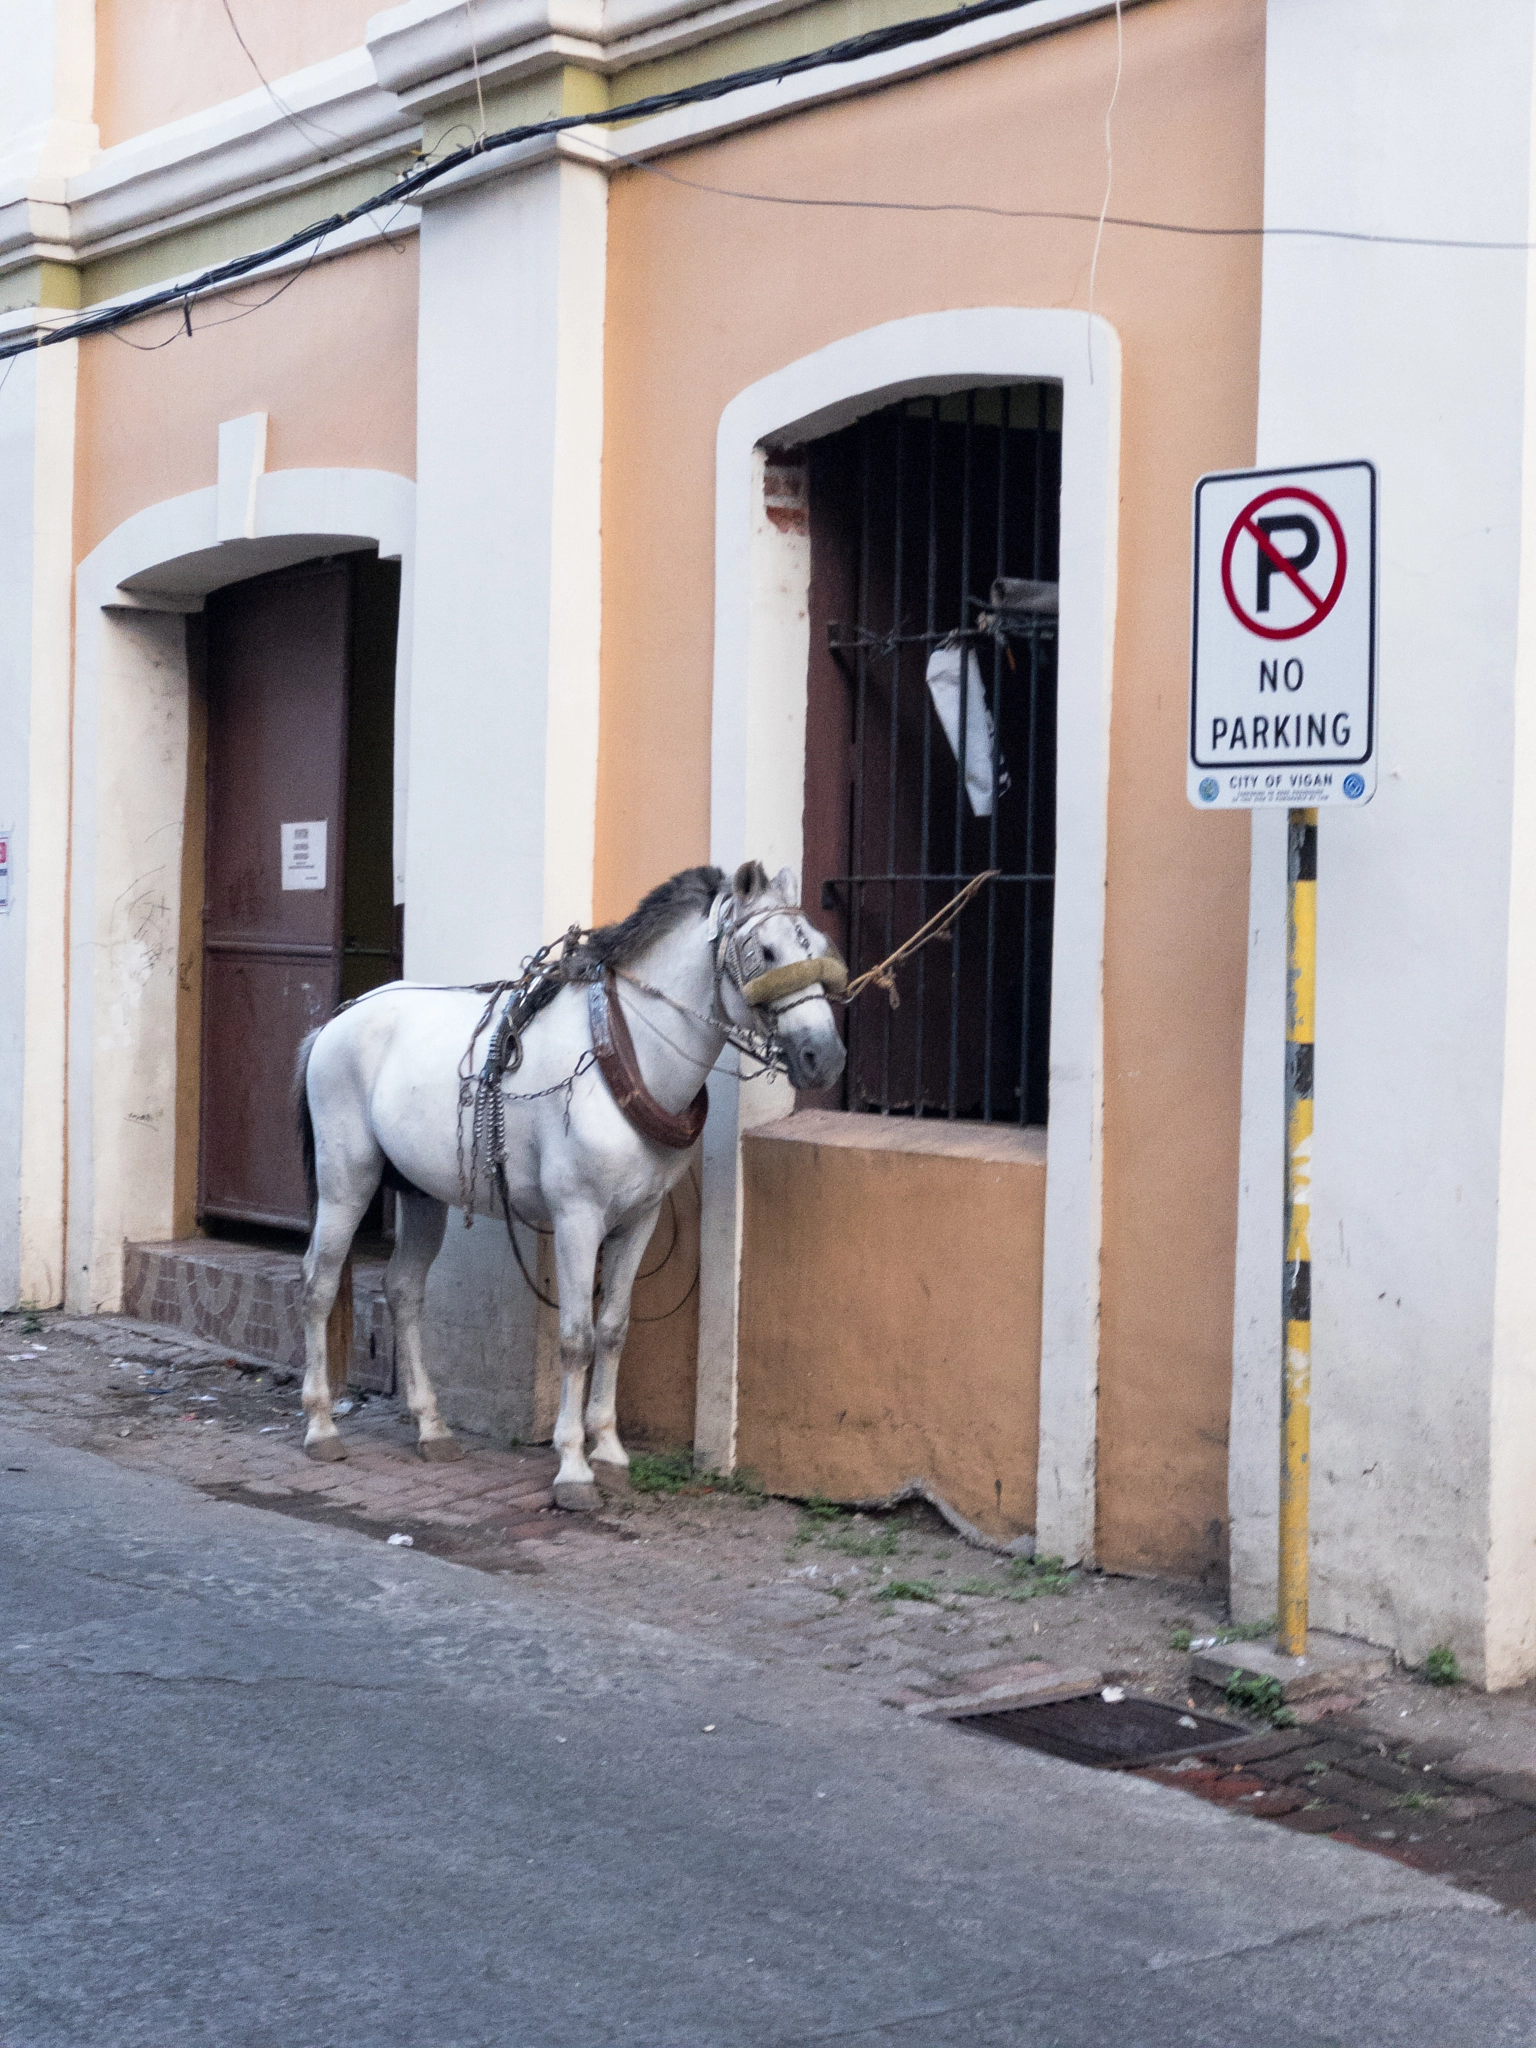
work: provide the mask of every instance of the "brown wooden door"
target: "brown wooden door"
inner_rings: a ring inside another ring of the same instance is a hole
[[[307,1228],[307,1202],[290,1104],[292,1071],[301,1038],[331,1015],[339,998],[397,974],[390,866],[395,590],[388,565],[352,557],[260,578],[217,594],[207,605],[208,740],[199,1214],[210,1221]]]

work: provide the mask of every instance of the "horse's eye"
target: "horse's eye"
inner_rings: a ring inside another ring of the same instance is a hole
[[[773,948],[765,945],[762,950],[764,961],[772,965],[776,960],[776,954]]]

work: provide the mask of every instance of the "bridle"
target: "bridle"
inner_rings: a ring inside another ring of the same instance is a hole
[[[617,979],[656,999],[694,1023],[720,1034],[736,1052],[757,1062],[758,1073],[785,1072],[786,1066],[778,1025],[784,1014],[806,1002],[839,998],[849,982],[846,965],[834,948],[824,954],[769,966],[756,927],[774,917],[802,915],[800,905],[775,901],[736,920],[734,892],[726,890],[715,898],[708,916],[706,936],[713,953],[713,988],[709,1014],[700,1012],[620,966],[613,971]],[[729,982],[753,1016],[752,1025],[737,1025],[727,1011],[723,990]]]
[[[774,903],[737,917],[735,893],[726,890],[717,896],[710,912],[708,932],[714,951],[716,1025],[734,1030],[722,1004],[722,987],[727,978],[757,1020],[763,1038],[777,1039],[777,1023],[790,1010],[807,1001],[838,997],[848,985],[848,970],[838,951],[770,965],[756,927],[780,915],[796,919],[804,915],[799,904]]]

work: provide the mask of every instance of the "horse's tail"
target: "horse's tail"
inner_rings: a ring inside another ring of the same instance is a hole
[[[301,1147],[310,1221],[313,1226],[317,1205],[316,1151],[313,1121],[307,1094],[307,1071],[313,1048],[322,1027],[318,1027],[303,1038],[297,1053],[292,1090],[293,1107]]]

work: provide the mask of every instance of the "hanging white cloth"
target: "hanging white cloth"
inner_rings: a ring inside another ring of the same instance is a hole
[[[976,817],[990,817],[994,803],[993,757],[994,725],[986,705],[980,669],[973,648],[950,641],[931,651],[926,670],[927,685],[939,722],[958,763],[960,743],[962,666],[965,674],[965,788],[970,808]],[[1008,777],[999,760],[999,782],[1002,792],[1008,788]]]

